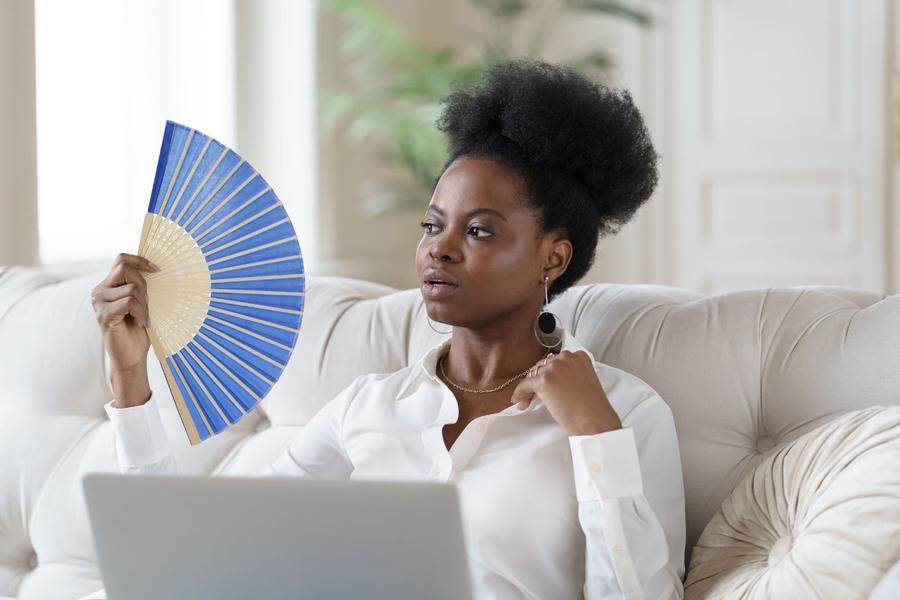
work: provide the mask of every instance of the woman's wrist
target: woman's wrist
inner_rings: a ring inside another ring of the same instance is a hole
[[[569,432],[569,436],[586,435],[594,435],[611,431],[617,430],[622,428],[622,424],[618,416],[613,416],[608,418],[586,420]]]
[[[112,406],[116,408],[127,408],[142,405],[150,399],[151,391],[145,364],[133,369],[115,371],[110,374],[110,379],[113,395]]]

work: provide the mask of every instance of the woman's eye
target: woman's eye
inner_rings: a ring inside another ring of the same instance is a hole
[[[481,227],[477,226],[470,226],[466,232],[476,238],[483,238],[492,236],[494,234]],[[426,234],[431,234],[435,233],[434,228],[439,227],[434,223],[423,221],[419,224],[425,231]]]
[[[480,238],[485,237],[489,237],[493,234],[482,228],[477,226],[471,226],[468,231],[471,232],[475,231],[480,232],[486,234],[484,235],[477,235],[477,233],[474,237]]]

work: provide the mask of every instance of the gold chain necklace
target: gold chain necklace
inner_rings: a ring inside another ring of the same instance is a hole
[[[519,374],[515,375],[496,387],[485,390],[470,389],[459,385],[451,380],[447,375],[444,369],[443,364],[446,354],[440,358],[438,365],[442,375],[451,386],[465,392],[479,394],[496,392],[507,386],[515,380],[520,378],[529,372],[533,367],[529,367]],[[550,355],[552,351],[548,351],[542,358],[545,358]]]

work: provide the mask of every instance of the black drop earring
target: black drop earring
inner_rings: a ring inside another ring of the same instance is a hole
[[[544,306],[535,321],[534,330],[535,336],[542,346],[549,349],[554,349],[561,345],[563,334],[563,329],[561,324],[555,314],[545,309],[549,301],[548,294],[549,276],[544,276],[545,300]]]

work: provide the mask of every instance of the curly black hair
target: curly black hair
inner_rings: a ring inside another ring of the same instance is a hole
[[[537,217],[539,234],[561,229],[573,245],[573,255],[565,272],[551,285],[550,296],[558,295],[583,277],[593,263],[598,238],[618,231],[651,195],[658,181],[657,155],[644,122],[629,93],[595,83],[570,68],[537,60],[516,60],[493,65],[476,86],[449,94],[441,101],[446,105],[435,125],[448,136],[451,154],[441,170],[441,175],[459,156],[487,157],[513,169],[524,181],[528,204]]]

